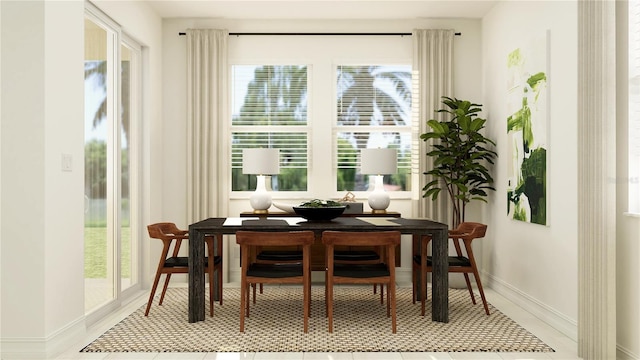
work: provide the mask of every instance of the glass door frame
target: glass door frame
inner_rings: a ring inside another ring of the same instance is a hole
[[[106,75],[107,119],[107,167],[106,171],[107,183],[106,197],[107,245],[107,279],[112,287],[112,297],[97,307],[85,310],[85,322],[90,325],[98,321],[119,307],[126,300],[131,298],[142,290],[142,250],[141,246],[142,232],[140,224],[141,208],[141,192],[140,188],[141,170],[141,106],[142,46],[121,31],[121,27],[90,2],[85,1],[85,19],[92,21],[107,32],[107,64],[109,68]],[[131,286],[122,291],[121,280],[122,276],[121,211],[122,205],[121,186],[121,139],[122,135],[121,116],[122,93],[121,86],[121,46],[125,46],[131,51],[130,76],[130,122],[129,167],[130,227],[132,248],[131,253]]]
[[[126,46],[130,52],[130,99],[129,104],[130,108],[129,137],[131,143],[129,147],[129,220],[132,244],[131,253],[131,286],[122,290],[119,281],[118,292],[124,298],[129,298],[142,289],[142,250],[143,228],[141,219],[142,207],[141,201],[142,191],[141,183],[142,175],[142,135],[141,131],[142,111],[142,46],[126,34],[122,32],[121,46]],[[122,279],[120,271],[118,279]],[[123,259],[119,254],[118,259]]]

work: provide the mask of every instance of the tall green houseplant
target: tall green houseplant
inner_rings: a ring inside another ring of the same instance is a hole
[[[431,119],[426,123],[432,131],[419,135],[423,141],[433,140],[432,148],[427,152],[427,156],[433,157],[433,168],[423,174],[433,177],[431,181],[423,187],[423,198],[431,197],[435,201],[441,191],[445,191],[450,199],[453,210],[452,224],[454,228],[465,220],[466,205],[472,200],[486,201],[488,190],[495,190],[487,164],[492,164],[498,154],[489,147],[496,145],[494,141],[479,133],[485,126],[486,120],[478,117],[482,105],[472,103],[468,101],[444,96],[442,102],[447,108],[436,111],[450,114],[450,119],[441,121]]]

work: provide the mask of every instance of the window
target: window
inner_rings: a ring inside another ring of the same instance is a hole
[[[242,174],[242,148],[278,148],[281,152],[281,173],[272,177],[271,189],[281,191],[307,191],[308,135],[307,103],[308,93],[307,67],[296,65],[233,65],[232,70],[232,187],[232,191],[246,191],[256,188],[256,175]],[[398,174],[384,176],[387,191],[410,191],[411,167],[411,67],[407,65],[361,65],[353,66],[339,65],[336,69],[336,114],[335,139],[337,159],[336,191],[367,191],[369,187],[369,177],[359,173],[359,150],[365,148],[394,148],[398,150]]]
[[[398,150],[398,174],[385,176],[385,185],[392,199],[406,199],[419,196],[411,184],[417,180],[417,149],[419,131],[411,110],[412,51],[413,45],[411,37],[379,36],[233,36],[229,38],[229,71],[230,93],[227,141],[231,185],[230,198],[243,201],[256,187],[255,175],[242,175],[242,148],[274,147],[281,149],[280,173],[266,183],[273,189],[272,198],[290,203],[303,199],[337,199],[352,191],[359,202],[367,197],[369,178],[359,173],[359,150],[368,147],[391,147]]]
[[[629,83],[628,144],[628,212],[635,214],[640,214],[640,2],[636,1],[629,1],[629,40],[628,46],[629,52]]]
[[[369,177],[359,173],[359,150],[366,148],[394,148],[398,150],[398,173],[384,176],[384,183],[387,191],[403,191],[410,190],[412,143],[411,112],[411,67],[407,65],[396,66],[386,65],[359,65],[355,66],[339,65],[336,70],[337,78],[336,142],[337,154],[337,167],[336,190],[341,191],[365,191],[369,189]]]
[[[307,191],[307,158],[308,139],[307,100],[307,67],[298,65],[233,65],[232,70],[232,118],[231,145],[232,167],[232,191],[245,191],[255,189],[257,176],[242,174],[242,148],[276,148],[280,150],[280,174],[271,177],[271,189],[281,191]]]

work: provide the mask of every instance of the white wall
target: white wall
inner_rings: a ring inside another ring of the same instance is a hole
[[[84,0],[65,1],[1,1],[1,41],[2,113],[0,135],[2,172],[0,182],[2,225],[0,232],[2,247],[0,267],[2,277],[1,322],[1,344],[2,358],[48,358],[76,343],[85,334],[83,255],[84,209],[84,118],[83,104],[84,94]],[[159,75],[161,67],[160,19],[139,2],[120,2],[111,8],[111,16],[146,47],[144,83],[146,95],[143,101],[144,131],[152,135],[159,127],[161,97]],[[152,186],[145,185],[144,223],[161,208],[150,203],[154,195],[157,200],[161,195]],[[147,168],[154,152],[163,147],[160,141],[151,142],[147,136],[145,153],[150,154],[144,163]],[[61,154],[72,155],[72,172],[61,171]],[[147,284],[151,273],[148,260],[143,277]],[[152,168],[144,174],[147,185],[152,173]]]
[[[512,299],[574,339],[577,335],[577,128],[577,6],[574,1],[519,2],[499,2],[483,20],[482,55],[484,79],[484,98],[489,120],[488,133],[497,140],[499,157],[495,169],[496,191],[485,210],[490,236],[484,246],[483,270],[489,278],[487,284],[508,298]],[[548,227],[508,219],[506,214],[507,144],[506,125],[507,113],[506,64],[507,54],[538,36],[543,35],[547,29],[550,33],[548,87],[550,94],[547,164],[548,170],[547,192],[548,196],[547,217]]]
[[[39,336],[44,336],[44,324],[39,321],[44,315],[44,189],[44,88],[42,81],[44,74],[44,3],[32,3],[24,5],[13,2],[2,2],[2,79],[2,165],[3,169],[2,190],[2,212],[3,216],[2,239],[3,294],[2,311],[3,336],[20,336],[29,330],[36,330]],[[26,314],[12,313],[6,310],[20,302],[32,310]],[[40,261],[28,265],[12,254],[31,254]],[[30,277],[34,285],[21,287],[20,281]],[[20,320],[20,324],[10,329],[6,324]],[[29,14],[28,21],[20,22],[16,19]],[[31,142],[21,141],[25,134],[30,134]],[[32,166],[26,168],[22,165],[24,160]],[[25,273],[17,280],[16,273]],[[33,59],[26,64],[22,59]]]
[[[84,153],[83,132],[84,115],[83,106],[79,106],[79,99],[84,99],[84,73],[83,20],[84,10],[81,2],[77,1],[45,2],[45,26],[44,49],[45,53],[44,102],[44,117],[43,130],[45,135],[44,168],[44,207],[45,231],[43,239],[45,290],[45,337],[55,336],[58,331],[73,324],[81,324],[84,312],[83,281],[84,260],[83,243],[84,217],[68,215],[84,213]],[[72,155],[72,171],[61,171],[61,154]],[[67,289],[59,287],[61,279],[75,285]],[[64,83],[65,91],[59,91]]]
[[[58,340],[61,331],[71,334],[77,333],[83,324],[84,309],[82,280],[83,262],[83,165],[83,111],[81,99],[83,99],[83,2],[2,2],[2,7],[2,103],[2,248],[2,336],[3,352],[45,354],[53,345],[48,340]],[[71,155],[74,160],[74,169],[70,172],[61,171],[61,157],[62,153]],[[72,286],[60,287],[61,280]]]

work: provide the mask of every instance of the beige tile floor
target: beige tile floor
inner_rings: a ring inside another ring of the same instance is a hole
[[[58,356],[54,360],[94,360],[101,359],[116,360],[120,359],[191,360],[447,360],[470,359],[525,360],[559,359],[566,360],[578,360],[576,342],[541,321],[515,304],[488,289],[485,291],[488,299],[495,307],[508,316],[556,350],[554,353],[79,353],[81,349],[115,324],[145,303],[148,295],[142,295],[131,303],[90,328],[85,339]]]

